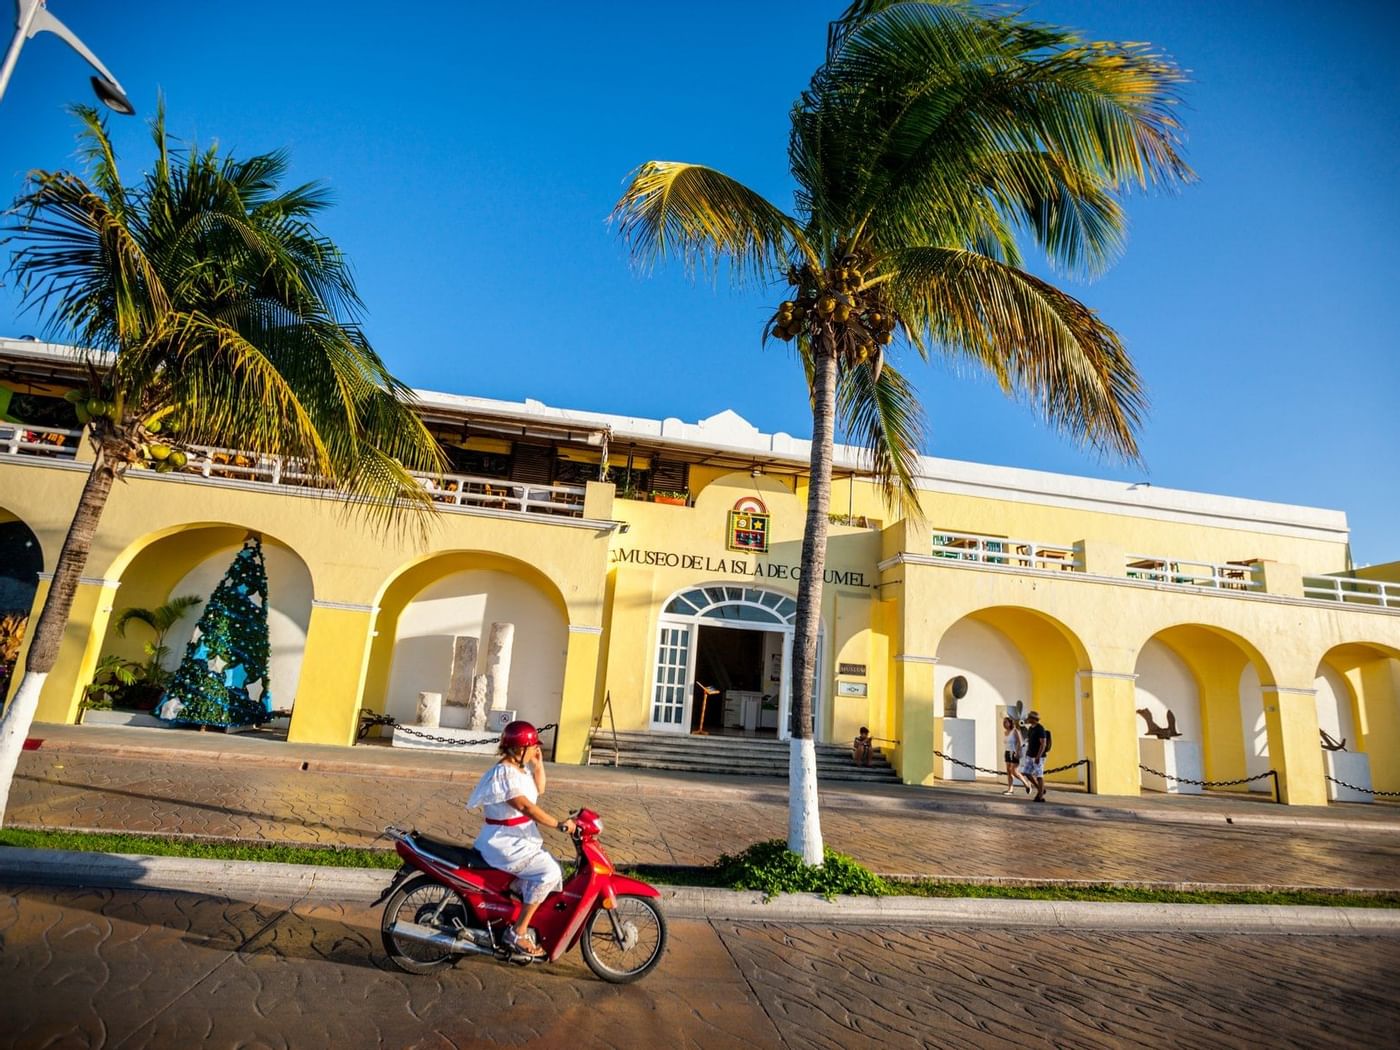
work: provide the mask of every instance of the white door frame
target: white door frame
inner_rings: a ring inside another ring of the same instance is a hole
[[[782,661],[777,734],[779,740],[789,740],[792,685],[792,655],[795,626],[779,609],[796,603],[792,595],[772,589],[727,582],[688,586],[671,596],[661,608],[668,609],[680,599],[688,606],[698,599],[684,600],[695,595],[706,597],[717,588],[724,588],[722,600],[712,601],[689,614],[663,611],[659,617],[653,653],[649,698],[648,731],[661,733],[689,734],[695,687],[697,645],[701,626],[782,634]],[[682,718],[678,724],[656,721],[658,687],[667,683],[660,683],[662,632],[667,629],[683,629],[688,631]],[[762,608],[773,618],[769,620],[730,620],[707,615],[716,609],[735,605]],[[821,657],[825,629],[819,624],[814,696],[814,735],[818,732],[821,690]],[[751,592],[779,600],[772,605],[768,600],[752,601],[747,596]],[[732,590],[740,591],[740,598],[728,597]]]

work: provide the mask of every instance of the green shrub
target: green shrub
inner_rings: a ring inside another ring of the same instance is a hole
[[[781,893],[813,892],[829,899],[840,894],[874,896],[888,895],[892,891],[888,883],[849,856],[828,849],[824,850],[824,863],[818,866],[808,866],[779,839],[754,844],[737,856],[725,854],[717,861],[718,884],[738,889],[762,892],[767,900]]]

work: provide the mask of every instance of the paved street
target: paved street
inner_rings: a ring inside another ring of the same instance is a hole
[[[0,1008],[7,1020],[0,1042],[5,1047],[379,1047],[549,1046],[658,1047],[1049,1047],[1387,1046],[1400,1020],[1400,1000],[1389,991],[1400,956],[1400,939],[1352,937],[1050,934],[988,930],[859,929],[676,921],[663,966],[636,986],[617,988],[594,979],[575,951],[554,967],[516,968],[473,958],[438,976],[410,977],[389,968],[378,944],[377,914],[362,906],[229,901],[178,894],[0,887]]]
[[[1286,808],[1260,803],[1191,799],[1141,800],[1141,806],[1176,807],[1174,813],[1233,805],[1241,825],[1122,819],[1110,804],[1090,809],[1084,796],[1070,796],[1079,806],[1033,806],[1024,800],[965,793],[980,809],[945,802],[953,791],[833,785],[823,791],[822,821],[828,844],[885,873],[938,875],[1400,888],[1400,815],[1394,807],[1332,807],[1349,818],[1307,827],[1259,826],[1245,822],[1245,816],[1287,814]],[[466,840],[474,836],[481,823],[461,805],[486,758],[428,755],[437,764],[405,775],[323,771],[185,755],[168,760],[46,748],[24,754],[7,817],[14,824],[226,836],[269,841],[369,845],[391,821]],[[544,805],[558,811],[588,804],[606,817],[605,846],[619,863],[705,864],[727,850],[786,834],[785,782],[553,765]],[[341,755],[388,750],[359,748]]]

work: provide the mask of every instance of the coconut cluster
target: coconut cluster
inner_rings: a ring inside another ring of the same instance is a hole
[[[899,320],[896,312],[887,302],[884,284],[865,285],[872,261],[867,252],[845,254],[837,264],[825,270],[818,270],[810,264],[790,268],[787,281],[797,289],[797,296],[781,303],[770,321],[770,332],[778,338],[787,342],[804,334],[814,338],[828,331],[835,337],[837,352],[849,366],[873,360],[878,371],[884,347],[891,343]]]
[[[167,407],[141,420],[128,419],[122,396],[99,388],[69,391],[64,398],[73,405],[78,422],[84,426],[93,426],[103,440],[104,448],[114,452],[130,463],[145,463],[157,472],[166,473],[183,468],[189,462],[187,453],[171,444],[168,436],[178,430],[178,422],[169,418],[174,407]]]

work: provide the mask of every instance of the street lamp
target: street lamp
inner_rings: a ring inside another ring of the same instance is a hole
[[[125,115],[134,115],[134,107],[115,78],[92,52],[60,21],[46,9],[46,0],[16,0],[16,32],[0,69],[0,99],[2,99],[24,43],[43,31],[52,32],[63,40],[101,75],[90,78],[94,90],[100,101],[118,113]]]

